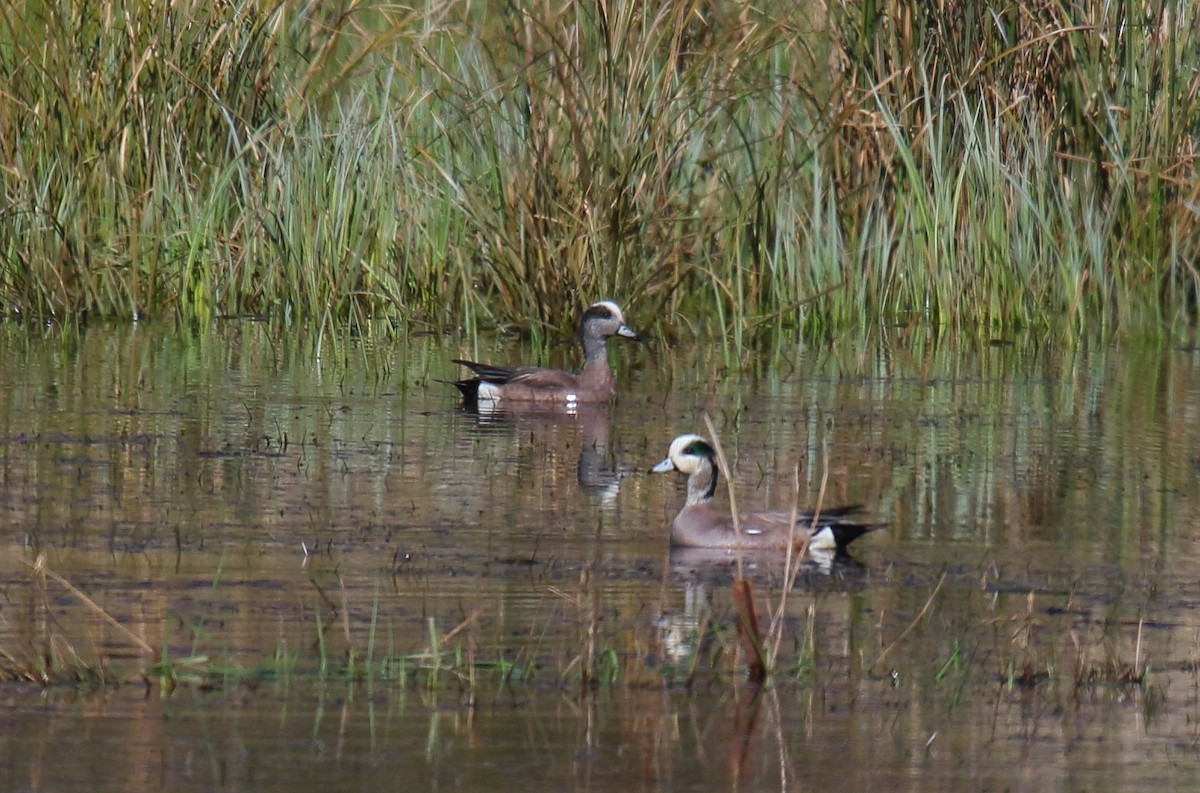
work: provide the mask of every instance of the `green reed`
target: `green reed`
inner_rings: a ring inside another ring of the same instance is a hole
[[[915,294],[935,316],[989,316],[996,324],[1046,322],[1049,314],[1065,315],[1072,323],[1112,325],[1176,319],[1191,312],[1197,275],[1189,260],[1197,217],[1187,184],[1194,169],[1195,71],[1183,65],[1194,57],[1198,21],[1187,4],[1164,2],[1112,6],[1040,3],[1008,5],[980,18],[969,4],[952,5],[942,13],[906,2],[883,2],[869,18],[846,13],[833,25],[850,84],[858,86],[870,123],[842,126],[841,133],[857,156],[844,171],[850,189],[862,188],[866,197],[895,191],[897,206],[916,205],[919,234],[893,235],[929,266],[928,275]],[[952,243],[926,250],[928,240]]]
[[[827,15],[806,17],[793,3],[729,9],[707,5],[427,3],[415,10],[378,2],[300,3],[23,0],[0,10],[0,78],[9,89],[1,106],[0,306],[7,312],[43,317],[172,315],[191,320],[246,313],[332,325],[380,318],[466,326],[510,324],[540,336],[572,326],[581,304],[610,295],[670,333],[722,328],[737,355],[764,332],[799,328],[810,334],[901,317],[964,329],[1161,327],[1194,320],[1198,245],[1193,153],[1199,108],[1197,17],[1188,4],[1159,0],[1130,5],[1007,3],[978,17],[973,4],[949,4],[935,13],[910,0],[834,5]]]

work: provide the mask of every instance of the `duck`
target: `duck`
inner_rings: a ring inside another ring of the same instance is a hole
[[[584,349],[585,361],[582,372],[574,373],[557,369],[531,366],[503,367],[460,359],[452,361],[469,369],[474,376],[451,383],[462,393],[464,408],[477,409],[482,405],[493,407],[505,403],[572,408],[580,404],[592,404],[608,402],[616,396],[616,379],[609,365],[606,346],[607,339],[615,335],[640,342],[641,336],[627,326],[621,307],[611,300],[601,300],[590,305],[582,315],[579,328],[579,336]]]
[[[794,532],[791,511],[743,512],[739,514],[740,536],[736,530],[729,510],[716,507],[713,502],[719,475],[714,447],[703,436],[684,433],[671,442],[667,457],[653,467],[651,473],[680,472],[688,477],[687,500],[672,522],[670,538],[673,547],[720,549],[785,549],[791,541],[801,546],[807,531],[809,551],[845,554],[848,544],[877,527],[856,521],[852,516],[861,510],[859,506],[842,506],[821,510],[814,520],[814,512],[798,511]]]

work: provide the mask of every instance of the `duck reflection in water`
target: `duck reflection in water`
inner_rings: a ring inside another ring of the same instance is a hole
[[[611,410],[608,404],[578,404],[551,409],[544,404],[535,406],[512,402],[502,405],[495,402],[481,401],[473,408],[464,407],[463,411],[475,415],[478,426],[489,428],[514,428],[518,430],[543,431],[541,435],[567,442],[570,436],[562,432],[562,428],[577,427],[579,432],[576,468],[578,484],[588,493],[598,498],[603,505],[610,506],[615,503],[623,475],[608,454],[611,420]]]

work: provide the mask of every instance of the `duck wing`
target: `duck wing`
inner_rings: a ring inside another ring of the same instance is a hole
[[[521,371],[521,369],[509,367],[502,367],[460,359],[455,359],[451,362],[467,367],[480,380],[498,384],[509,382],[517,372]]]
[[[569,372],[555,369],[534,367],[524,367],[514,371],[508,381],[510,383],[524,385],[532,389],[539,390],[574,389],[579,386],[578,376]]]
[[[562,370],[539,367],[502,367],[459,359],[452,361],[469,368],[478,380],[498,385],[511,383],[524,385],[534,389],[569,389],[578,387],[579,383],[577,375]]]
[[[849,544],[878,526],[858,521],[852,516],[862,509],[857,504],[832,508],[818,512],[802,511],[796,513],[797,529],[808,531],[810,535],[810,547],[815,550],[834,550],[844,552]],[[749,537],[774,538],[785,543],[790,531],[791,513],[784,510],[741,514],[742,529]]]

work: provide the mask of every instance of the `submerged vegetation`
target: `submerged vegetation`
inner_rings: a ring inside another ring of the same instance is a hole
[[[335,324],[377,318],[445,325],[512,324],[535,333],[571,326],[579,305],[601,294],[662,318],[664,333],[709,324],[728,328],[736,345],[761,330],[796,326],[813,333],[859,323],[912,318],[964,329],[1178,327],[1194,321],[1200,242],[1195,152],[1200,123],[1200,30],[1194,6],[1174,0],[1121,4],[1006,2],[983,11],[975,4],[872,3],[724,5],[426,3],[416,8],[373,2],[104,2],[19,0],[0,9],[0,185],[0,308],[9,315],[207,318],[241,313]]]
[[[720,594],[696,613],[659,622],[620,640],[605,628],[599,594],[585,570],[575,593],[548,588],[566,606],[550,619],[574,621],[579,641],[552,646],[536,631],[502,649],[485,650],[488,615],[476,610],[449,631],[429,616],[424,646],[400,647],[421,637],[400,631],[383,614],[387,600],[377,591],[366,613],[358,613],[343,589],[336,601],[316,587],[320,607],[303,620],[249,647],[231,648],[218,620],[168,612],[155,645],[145,640],[39,558],[29,566],[28,606],[18,624],[3,619],[6,637],[0,644],[0,679],[47,686],[143,684],[169,694],[178,689],[341,682],[346,684],[468,692],[515,684],[568,688],[659,687],[687,689],[734,685],[744,676],[757,684],[807,680],[820,675],[819,657],[839,649],[818,646],[831,638],[816,627],[816,601],[804,608],[785,652],[780,652],[782,609],[764,636],[746,625],[742,594],[754,597],[747,579],[737,579],[728,598]],[[968,607],[963,624],[927,626],[947,578],[944,573],[922,606],[902,624],[877,624],[877,655],[852,659],[840,673],[882,680],[911,679],[961,695],[968,683],[1009,693],[1038,687],[1059,698],[1104,688],[1144,691],[1155,697],[1142,644],[1143,619],[1132,629],[1083,616],[1071,608],[1036,610],[1033,591],[998,604],[993,593],[978,592],[971,601],[992,601],[976,614]],[[945,659],[931,658],[927,669],[889,658],[891,652],[920,630],[950,641]],[[747,630],[770,651],[756,654],[748,648]],[[785,598],[796,576],[790,571],[779,586]],[[780,593],[768,591],[758,594],[766,605]]]

